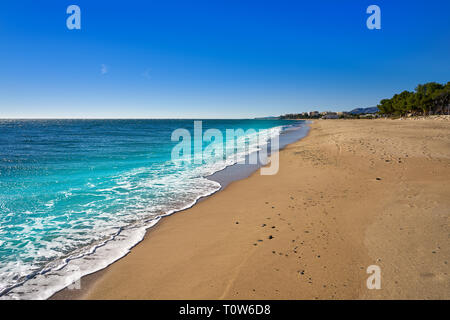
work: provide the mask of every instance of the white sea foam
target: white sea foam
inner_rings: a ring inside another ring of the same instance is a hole
[[[117,180],[115,186],[100,189],[105,200],[115,199],[111,194],[122,194],[137,190],[150,190],[164,197],[168,194],[167,190],[184,189],[180,199],[165,199],[170,201],[170,208],[163,202],[151,205],[143,199],[146,194],[139,194],[133,198],[125,199],[131,203],[130,210],[112,215],[105,214],[104,220],[88,219],[80,223],[89,223],[98,234],[95,241],[90,246],[77,249],[63,259],[58,259],[31,273],[25,266],[16,261],[7,263],[0,271],[7,279],[10,271],[14,269],[14,274],[22,274],[21,280],[0,285],[0,299],[47,299],[56,292],[72,284],[83,276],[101,270],[127,254],[134,246],[142,240],[147,229],[156,225],[161,218],[192,206],[201,198],[213,194],[221,188],[220,184],[205,177],[243,160],[249,154],[260,150],[269,139],[280,134],[281,127],[271,128],[258,133],[259,139],[248,139],[254,143],[248,145],[246,149],[237,154],[230,154],[225,160],[213,159],[204,165],[188,171],[160,176],[157,180],[147,179],[133,179],[147,173],[148,168],[139,168],[113,178]],[[54,247],[34,249],[43,257],[50,257],[55,255],[54,251],[76,244],[81,235],[77,234],[76,228],[68,228],[66,236],[53,239]],[[98,199],[85,204],[84,212],[87,216],[98,204]],[[44,223],[48,225],[54,223],[56,228],[62,222],[54,221],[41,221],[33,227],[37,228]],[[63,194],[65,198],[74,196],[73,189]],[[51,200],[46,205],[53,207],[57,204],[57,200]],[[250,138],[247,135],[237,138],[242,140]],[[95,186],[90,182],[90,188]]]

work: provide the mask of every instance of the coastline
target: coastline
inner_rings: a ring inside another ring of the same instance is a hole
[[[171,211],[161,216],[156,219],[150,220],[151,222],[144,230],[140,229],[134,231],[136,237],[137,232],[139,240],[136,240],[132,246],[116,258],[111,263],[108,259],[104,259],[97,264],[102,267],[97,267],[90,272],[81,276],[78,283],[81,283],[81,288],[76,290],[68,289],[68,284],[62,288],[51,294],[47,299],[71,299],[81,297],[103,273],[108,267],[124,257],[136,246],[143,240],[147,233],[157,227],[161,219],[166,218],[175,214],[189,209],[212,196],[218,192],[224,190],[230,183],[247,178],[256,171],[267,164],[268,159],[259,157],[257,152],[252,152],[245,156],[245,164],[242,165],[238,163],[226,166],[222,169],[204,177],[204,178],[217,183],[221,186],[218,189],[210,193],[197,198],[189,205],[185,208]],[[294,126],[286,130],[280,132],[278,150],[282,150],[290,144],[304,138],[308,133],[310,129],[310,121],[300,120],[293,120],[299,124]],[[251,165],[249,159],[253,155],[257,158],[257,163]],[[268,148],[268,157],[270,157],[270,148]],[[98,248],[103,249],[100,245]],[[86,258],[91,259],[88,255]],[[78,287],[77,283],[74,287]],[[77,263],[83,263],[82,261]]]
[[[449,252],[445,245],[448,235],[449,182],[450,178],[449,129],[447,124],[425,121],[420,123],[386,120],[332,120],[315,122],[307,137],[289,145],[280,152],[280,172],[273,176],[262,176],[256,171],[247,178],[231,183],[226,189],[167,219],[162,219],[129,254],[100,272],[84,277],[81,283],[82,290],[64,290],[54,295],[53,299],[284,299],[429,298],[449,298],[448,264]],[[368,290],[365,286],[367,265],[379,264],[383,275],[382,290]],[[418,128],[422,134],[416,137]]]

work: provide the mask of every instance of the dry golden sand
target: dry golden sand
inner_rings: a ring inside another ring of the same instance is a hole
[[[262,176],[256,171],[250,178],[235,182],[220,192],[190,209],[162,220],[131,253],[102,272],[81,297],[91,299],[358,299],[387,298],[450,299],[449,263],[450,255],[449,236],[450,186],[450,123],[441,121],[355,120],[326,120],[315,122],[308,137],[289,146],[280,153],[280,172],[273,176]],[[373,264],[380,266],[382,274],[381,290],[367,290],[366,285],[366,268]]]

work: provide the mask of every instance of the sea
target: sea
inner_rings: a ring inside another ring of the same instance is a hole
[[[124,256],[144,237],[146,230],[156,225],[161,218],[193,206],[197,201],[220,190],[226,181],[210,178],[221,174],[223,177],[252,153],[257,152],[273,138],[279,138],[281,146],[306,136],[308,126],[304,121],[270,119],[204,120],[181,119],[123,120],[29,120],[0,120],[0,299],[46,299],[65,287],[76,289],[82,276],[98,271]],[[180,157],[174,159],[173,150],[183,140],[175,132],[190,133],[190,152],[177,153]],[[203,134],[209,129],[221,132],[224,138],[207,141],[202,134],[195,135],[195,123],[200,124]],[[223,144],[223,153],[207,152],[212,144]],[[244,143],[245,148],[237,148],[229,140]],[[200,151],[202,161],[193,161]],[[227,135],[227,130],[235,130],[232,136]]]

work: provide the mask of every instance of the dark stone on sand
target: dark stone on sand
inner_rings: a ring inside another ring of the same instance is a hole
[[[381,180],[381,178],[377,177],[376,180]]]
[[[273,239],[274,238],[271,234],[268,238],[269,239]]]

